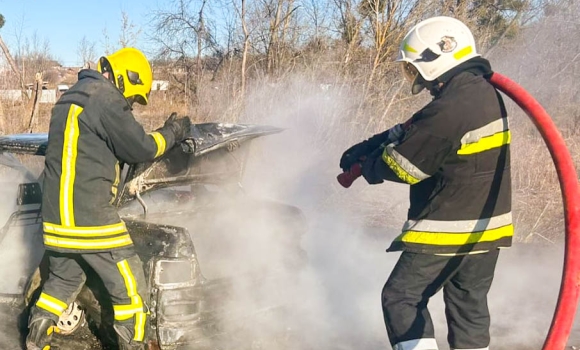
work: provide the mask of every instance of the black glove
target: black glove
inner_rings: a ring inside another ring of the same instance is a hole
[[[347,172],[355,163],[360,162],[367,156],[379,148],[381,148],[383,144],[388,144],[400,140],[401,136],[404,135],[404,129],[403,124],[398,124],[393,127],[379,134],[377,134],[366,140],[347,149],[343,154],[340,161],[340,168]]]
[[[369,145],[368,141],[364,141],[351,147],[344,152],[340,160],[340,165],[339,163],[340,168],[344,171],[348,171],[356,162],[361,162],[361,158],[365,156],[373,150],[369,150]]]
[[[380,148],[373,151],[362,163],[362,167],[361,171],[362,175],[369,184],[378,184],[383,183],[383,179],[377,171],[376,166],[382,166],[387,167],[382,160],[382,155],[384,149]],[[379,164],[377,165],[377,161]]]
[[[173,112],[165,122],[163,127],[170,130],[174,135],[176,145],[186,139],[189,135],[191,127],[191,121],[188,116],[177,118],[177,113]]]

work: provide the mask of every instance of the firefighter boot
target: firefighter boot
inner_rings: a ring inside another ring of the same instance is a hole
[[[26,339],[26,350],[46,350],[50,349],[50,345],[53,332],[57,330],[55,322],[51,319],[47,318],[40,318],[31,322],[29,326],[29,333]]]
[[[142,342],[136,342],[131,340],[132,333],[125,326],[119,325],[114,325],[113,327],[117,333],[118,343],[119,350],[146,350],[149,348]]]

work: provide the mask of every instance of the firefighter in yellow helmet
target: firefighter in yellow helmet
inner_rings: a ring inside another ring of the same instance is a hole
[[[83,69],[78,73],[78,82],[59,99],[52,111],[45,162],[42,205],[43,227],[43,238],[49,263],[49,274],[38,300],[32,309],[29,321],[29,333],[26,340],[27,349],[49,350],[52,333],[59,330],[55,326],[59,317],[75,299],[86,278],[80,265],[87,264],[98,273],[110,295],[114,310],[114,325],[120,349],[145,349],[145,327],[148,311],[146,285],[142,263],[134,251],[132,239],[112,204],[115,200],[120,177],[120,164],[152,161],[189,136],[190,118],[170,117],[160,129],[148,134],[132,115],[132,103],[147,104],[152,83],[152,72],[148,61],[142,52],[134,48],[124,48],[100,59],[97,70]]]

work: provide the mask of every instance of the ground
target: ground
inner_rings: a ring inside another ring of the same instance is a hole
[[[292,283],[305,286],[293,291],[304,305],[302,310],[294,310],[294,326],[286,330],[276,329],[277,333],[263,331],[273,326],[267,321],[281,318],[276,316],[259,325],[241,324],[232,335],[234,342],[217,342],[211,349],[216,350],[333,350],[388,349],[378,299],[380,289],[397,256],[384,253],[383,248],[387,240],[379,234],[370,234],[362,238],[351,231],[342,233],[335,229],[333,246],[329,248],[327,241],[320,242],[307,239],[303,242],[311,257],[310,272],[317,284],[305,284],[299,280]],[[495,350],[533,350],[541,348],[552,318],[560,281],[563,252],[559,245],[547,246],[536,246],[517,244],[512,249],[502,251],[489,299],[492,318],[492,343],[490,347]],[[0,350],[20,350],[18,324],[18,309],[0,303]],[[53,348],[63,350],[97,350],[95,338],[85,329],[73,338],[57,338]],[[441,350],[446,350],[444,314],[440,298],[435,298],[430,305]],[[575,325],[571,334],[568,349],[580,345],[580,325]],[[347,258],[341,260],[336,254],[336,250]]]

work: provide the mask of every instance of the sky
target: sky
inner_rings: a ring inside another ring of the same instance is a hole
[[[51,55],[65,66],[72,66],[81,65],[78,49],[80,41],[85,37],[87,41],[95,43],[95,53],[98,57],[104,54],[105,44],[103,32],[106,30],[111,46],[118,43],[122,20],[122,12],[126,13],[130,22],[135,25],[135,29],[141,29],[141,33],[135,46],[146,52],[148,24],[151,20],[151,16],[154,11],[163,7],[163,0],[103,0],[88,2],[76,0],[0,0],[0,12],[5,18],[7,24],[0,30],[0,34],[11,51],[15,51],[24,38],[31,40],[35,34],[41,43],[48,41]]]

